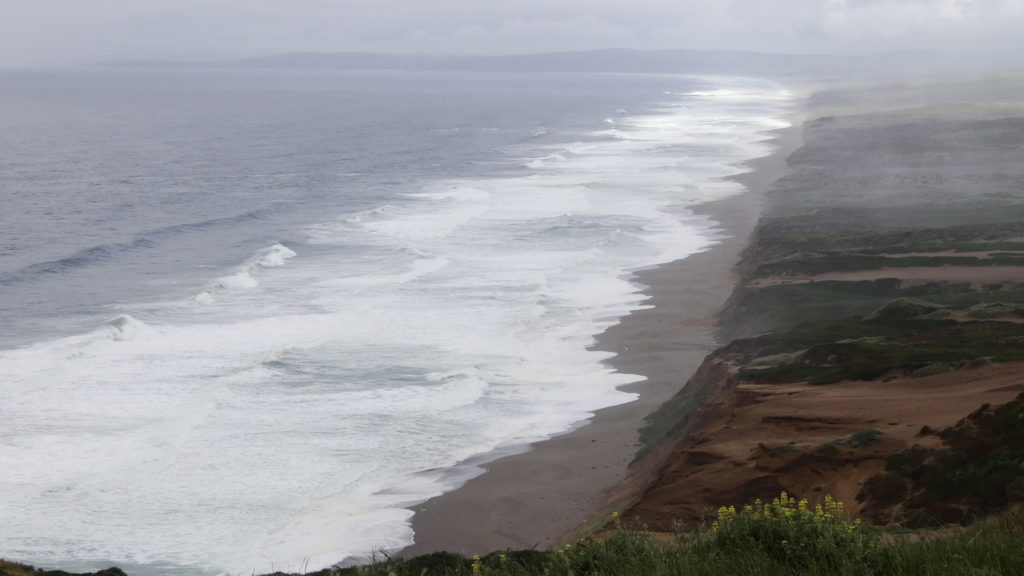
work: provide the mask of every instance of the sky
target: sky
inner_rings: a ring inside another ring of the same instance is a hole
[[[0,0],[0,68],[63,66],[118,59],[220,60],[294,52],[331,52],[364,51],[403,54],[507,54],[609,48],[666,49],[729,49],[781,53],[857,54],[906,49],[926,49],[950,52],[1024,51],[1024,0]]]

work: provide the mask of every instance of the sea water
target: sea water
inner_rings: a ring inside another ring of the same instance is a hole
[[[716,222],[687,208],[741,191],[727,176],[740,172],[744,161],[770,153],[769,131],[784,126],[790,94],[766,80],[674,76],[190,70],[118,71],[90,70],[0,74],[0,500],[0,557],[68,569],[129,565],[133,574],[209,574],[311,569],[412,543],[411,505],[457,487],[461,462],[550,437],[578,425],[598,409],[634,399],[616,388],[642,377],[618,373],[603,363],[611,354],[590,349],[596,336],[646,300],[630,271],[687,257],[722,238]]]

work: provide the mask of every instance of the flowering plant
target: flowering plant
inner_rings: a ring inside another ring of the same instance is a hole
[[[724,551],[758,549],[774,559],[795,566],[838,566],[853,560],[864,560],[878,543],[877,531],[862,525],[859,519],[849,520],[842,503],[826,495],[824,501],[812,507],[807,499],[798,500],[784,492],[767,504],[759,500],[738,510],[733,506],[721,507],[711,529],[714,546]]]

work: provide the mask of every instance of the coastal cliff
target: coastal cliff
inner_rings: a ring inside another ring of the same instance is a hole
[[[1024,499],[1024,431],[1016,420],[1024,396],[1024,276],[1024,128],[1024,79],[1017,76],[949,83],[821,92],[812,97],[803,131],[805,144],[788,157],[787,173],[768,190],[765,211],[737,267],[741,278],[719,318],[720,347],[675,398],[648,419],[645,453],[628,485],[632,498],[622,517],[657,530],[710,522],[719,506],[769,499],[783,491],[813,499],[831,493],[871,523],[912,527],[968,524]]]

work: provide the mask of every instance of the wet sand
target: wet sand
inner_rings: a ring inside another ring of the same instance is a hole
[[[716,346],[713,334],[716,314],[728,298],[738,278],[734,268],[760,214],[763,191],[785,172],[785,158],[801,144],[802,121],[793,117],[793,127],[777,132],[775,154],[749,163],[750,172],[733,177],[747,188],[747,192],[690,209],[720,222],[724,238],[707,251],[653,269],[637,272],[635,281],[643,285],[654,307],[634,312],[599,337],[594,348],[618,353],[609,363],[620,372],[643,375],[646,380],[622,388],[640,395],[637,401],[601,410],[586,424],[567,434],[531,446],[526,453],[509,456],[481,465],[487,472],[469,481],[459,489],[414,507],[415,544],[400,552],[407,557],[442,550],[467,554],[484,554],[494,550],[551,547],[606,509],[609,493],[624,480],[639,445],[638,432],[646,416],[675,394]]]

